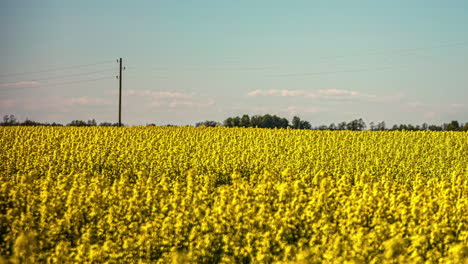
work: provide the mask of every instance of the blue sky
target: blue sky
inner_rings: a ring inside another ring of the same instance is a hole
[[[311,122],[313,126],[362,118],[368,122],[385,120],[388,125],[396,123],[429,123],[438,124],[452,120],[468,121],[468,1],[462,1],[247,1],[242,0],[192,1],[44,1],[2,0],[0,4],[0,33],[2,37],[0,69],[0,114],[14,114],[20,119],[66,123],[75,119],[117,122],[118,84],[116,58],[123,57],[125,68],[123,79],[123,122],[134,125],[150,123],[183,125],[205,120],[223,121],[226,117],[247,114],[276,114],[290,119],[295,115]]]

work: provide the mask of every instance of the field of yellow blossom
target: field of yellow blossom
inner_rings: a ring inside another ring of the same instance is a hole
[[[62,127],[1,127],[0,132],[0,263],[468,263],[468,132],[381,132],[321,131],[282,129],[166,127],[134,127],[122,128],[90,127],[84,128]]]

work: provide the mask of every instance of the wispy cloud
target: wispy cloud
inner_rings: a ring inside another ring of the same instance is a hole
[[[187,98],[192,98],[193,95],[191,94],[182,93],[176,92],[158,91],[147,91],[146,93],[147,95],[157,99],[168,98],[174,99],[176,98],[180,99]]]
[[[16,82],[10,82],[0,83],[0,87],[25,87],[38,86],[42,83],[35,81],[20,81]]]
[[[405,105],[411,108],[418,109],[438,109],[453,110],[455,111],[468,109],[468,105],[464,104],[455,103],[451,104],[436,104],[426,103],[419,101],[412,101],[405,103]]]
[[[336,89],[328,89],[312,91],[300,90],[275,89],[274,89],[267,90],[255,90],[250,92],[246,94],[248,97],[265,96],[295,97],[318,98],[343,99],[358,98],[377,99],[378,97],[377,95],[361,93],[356,91]]]
[[[435,103],[429,103],[417,100],[415,101],[410,101],[401,105],[406,108],[408,112],[415,113],[419,115],[423,118],[429,121],[444,121],[443,118],[449,116],[457,115],[465,113],[466,114],[468,110],[468,105],[464,104],[456,103],[449,104]]]
[[[257,106],[246,105],[242,106],[237,106],[231,109],[237,112],[249,113],[253,115],[260,114],[273,114],[281,116],[285,114],[292,118],[294,115],[311,114],[315,114],[327,112],[331,112],[331,109],[327,107],[322,107],[302,105],[291,105],[282,107],[266,106]]]
[[[306,106],[289,106],[284,110],[282,110],[290,115],[302,114],[307,113],[318,113],[326,111],[326,109],[320,107]]]
[[[108,105],[112,105],[113,103],[112,101],[108,99],[96,98],[85,96],[81,97],[71,98],[63,98],[62,100],[62,104],[69,105],[74,105],[93,106]]]
[[[451,104],[449,105],[451,108],[460,109],[468,109],[468,105],[464,104]]]
[[[247,94],[248,97],[265,96],[274,96],[291,97],[300,96],[311,97],[315,96],[314,94],[301,90],[289,90],[272,89],[268,90],[255,90],[248,93]]]
[[[191,107],[202,108],[212,106],[215,104],[214,101],[210,100],[205,102],[198,101],[184,100],[175,100],[171,102],[170,102],[168,106],[172,108],[176,108],[181,106],[186,107]]]
[[[177,92],[173,91],[155,90],[146,89],[144,90],[131,89],[124,91],[124,95],[130,96],[139,99],[137,100],[145,99],[147,100],[145,105],[152,108],[161,108],[159,107],[168,108],[204,108],[209,107],[215,105],[215,103],[212,99],[201,96],[191,93]]]
[[[142,90],[135,90],[132,89],[124,91],[124,95],[130,96],[147,97],[155,99],[168,99],[166,98],[175,99],[183,99],[192,98],[193,94],[178,92],[167,91],[149,90],[150,89]],[[116,94],[115,90],[113,93]]]
[[[423,117],[429,119],[433,119],[440,118],[441,115],[439,113],[432,111],[426,111],[422,113]]]
[[[5,110],[7,110],[13,107],[18,104],[18,99],[0,99],[0,109]]]
[[[406,102],[405,105],[412,108],[419,108],[427,106],[428,105],[420,101],[409,101],[411,102]]]
[[[24,98],[10,99],[0,100],[0,109],[9,110],[15,108],[21,108],[30,110],[53,109],[62,109],[73,106],[108,106],[113,104],[112,100],[100,98],[84,96],[82,97],[73,97],[51,96],[40,98]]]
[[[214,104],[216,103],[212,100],[203,100],[199,99],[195,100],[181,100],[178,99],[174,100],[154,100],[150,102],[147,106],[154,107],[158,108],[159,107],[176,109],[174,108],[205,108],[216,105]]]

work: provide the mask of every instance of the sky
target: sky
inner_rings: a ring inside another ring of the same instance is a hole
[[[118,58],[122,58],[125,67],[122,78],[122,122],[129,125],[158,124],[191,125],[204,120],[222,121],[231,116],[274,114],[291,119],[296,115],[315,126],[363,118],[367,123],[384,121],[388,124],[439,124],[453,120],[468,122],[468,1],[403,0],[385,1],[344,1],[221,0],[136,1],[0,0],[0,115],[13,114],[20,120],[31,119],[36,121],[67,123],[74,120],[118,121]]]

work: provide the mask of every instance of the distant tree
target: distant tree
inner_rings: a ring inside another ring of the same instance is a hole
[[[265,128],[286,128],[289,126],[289,122],[286,118],[282,118],[275,115],[274,115],[267,114],[262,117],[260,127]]]
[[[344,122],[339,123],[337,127],[338,130],[346,130],[347,126],[347,123],[343,121]]]
[[[382,121],[378,123],[376,127],[377,130],[382,131],[386,130],[386,125],[384,121]]]
[[[405,124],[400,124],[399,130],[403,131],[404,130],[408,130],[408,126]]]
[[[311,124],[307,121],[301,120],[300,125],[300,129],[310,129],[312,128]]]
[[[68,125],[67,123],[67,126],[88,126],[88,123],[82,120],[75,120],[71,121]]]
[[[253,127],[261,127],[262,123],[262,116],[258,115],[255,115],[250,118],[250,126]]]
[[[249,115],[245,114],[240,118],[240,124],[238,124],[242,127],[250,127],[251,123],[250,125],[250,119]]]
[[[228,118],[223,122],[223,126],[228,127],[234,127],[233,118],[230,117]]]
[[[3,117],[3,121],[2,125],[7,126],[11,126],[18,125],[18,122],[15,116],[11,114],[10,115],[6,115]]]
[[[289,126],[289,122],[286,118],[282,118],[275,115],[266,114],[262,116],[258,115],[255,115],[251,117],[245,114],[241,117],[238,116],[234,117],[230,117],[226,119],[223,123],[224,126],[229,127],[248,127],[271,128],[286,128]]]
[[[240,125],[240,119],[241,121],[240,117],[237,116],[232,119],[232,123],[234,127],[239,127]]]
[[[373,122],[374,121],[370,122],[369,126],[370,124],[370,130],[373,131],[377,130],[376,127],[375,123]]]
[[[330,130],[337,130],[337,125],[336,127],[335,123],[331,123],[328,128]]]
[[[102,122],[98,125],[100,126],[109,127],[114,125],[110,122]]]
[[[297,116],[294,116],[292,120],[292,122],[291,127],[295,129],[311,129],[312,127],[310,123],[308,121],[302,120]]]
[[[466,123],[465,123],[463,127],[460,128],[460,131],[468,131],[468,122]]]
[[[194,125],[197,127],[205,126],[208,127],[215,127],[221,125],[217,122],[215,121],[211,121],[205,120],[207,121],[198,122]]]
[[[426,131],[427,131],[429,126],[428,125],[427,123],[423,123],[421,127],[421,130]]]
[[[95,120],[96,119],[91,119],[93,120],[88,120],[87,123],[88,126],[97,126],[97,124]]]
[[[34,126],[45,125],[31,120],[28,119],[28,117],[25,121],[20,124],[20,125],[25,126]]]
[[[292,120],[292,128],[297,129],[301,128],[300,127],[300,123],[301,121],[299,117],[298,116],[294,116]]]
[[[460,126],[458,121],[454,120],[450,122],[447,126],[447,130],[452,131],[456,131],[460,129]]]
[[[2,125],[8,125],[9,121],[10,120],[9,115],[5,115],[4,114],[3,119]]]
[[[442,126],[433,125],[429,125],[428,128],[430,131],[441,131],[443,130]]]
[[[262,117],[262,122],[260,127],[265,128],[274,128],[275,126],[274,120],[272,115],[268,114],[267,114]]]
[[[280,128],[285,128],[289,127],[289,121],[285,118],[279,118],[277,127]],[[303,122],[307,122],[305,121],[304,121],[302,122],[301,123],[301,127],[303,124]]]
[[[358,121],[358,130],[362,130],[366,129],[366,125],[362,118],[361,117]]]
[[[347,124],[346,127],[349,130],[358,131],[363,130],[367,127],[366,126],[363,120],[361,118],[352,121]]]

